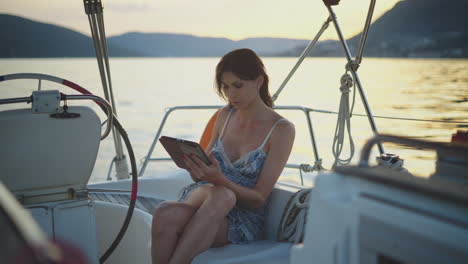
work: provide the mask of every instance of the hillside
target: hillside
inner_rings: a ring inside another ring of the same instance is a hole
[[[108,38],[109,54],[114,57],[215,57],[220,56],[232,49],[244,47],[253,49],[260,54],[265,56],[277,54],[306,44],[307,40],[279,38],[252,38],[236,41],[225,38],[199,37],[185,34],[155,33],[138,33],[132,32]],[[95,55],[92,39],[84,34],[59,26],[43,23],[12,15],[0,14],[0,29],[2,33],[0,37],[0,57],[6,58],[61,57],[94,57]]]
[[[374,22],[370,29],[364,55],[375,57],[437,57],[468,58],[468,10],[466,0],[405,0],[397,4]],[[160,33],[145,33],[131,32],[120,35],[109,37],[108,42],[110,56],[133,57],[218,57],[230,50],[244,47],[253,49],[262,56],[297,56],[303,51],[309,40],[280,38],[250,38],[236,41],[225,38],[202,37],[186,34]],[[95,57],[92,39],[81,33],[59,26],[42,23],[11,15],[0,14],[0,29],[3,33],[0,37],[0,57]],[[310,55],[319,57],[336,56],[343,56],[343,51],[339,41],[327,40],[317,43]],[[360,38],[360,34],[348,39],[352,54],[355,54]]]
[[[296,47],[305,45],[308,41],[299,39],[273,38],[249,38],[237,41],[224,38],[201,37],[185,34],[153,33],[141,33],[133,32],[109,38],[109,42],[118,46],[130,48],[146,56],[157,57],[217,57],[222,55],[231,50],[239,48],[249,48],[254,50],[258,53],[263,56],[275,55],[282,52],[285,52]]]
[[[407,0],[398,3],[373,23],[370,28],[364,54],[373,57],[459,57],[468,58],[468,50],[468,9],[466,0]],[[310,56],[343,56],[341,45],[336,41],[319,42]],[[359,34],[348,41],[353,54],[355,55],[361,34]],[[300,47],[282,55],[289,56],[297,56],[305,47]]]
[[[0,30],[2,33],[0,36],[1,49],[0,50],[0,57],[6,58],[15,57],[94,57],[95,53],[92,40],[88,36],[72,30],[57,26],[38,22],[12,15],[0,14]],[[111,56],[137,56],[141,54],[119,47],[113,45],[109,45],[109,52]]]
[[[410,57],[468,57],[468,21],[467,17],[468,6],[466,0],[406,0],[395,5],[395,7],[381,17],[374,23],[368,39],[368,46],[365,53],[369,56],[387,56]],[[350,40],[357,44],[360,34],[354,38]]]

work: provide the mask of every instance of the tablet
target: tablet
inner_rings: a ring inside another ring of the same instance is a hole
[[[159,140],[177,166],[181,168],[185,168],[185,164],[183,160],[183,155],[195,154],[199,158],[207,165],[211,165],[211,162],[208,157],[204,151],[198,143],[186,140],[164,136],[160,136]]]

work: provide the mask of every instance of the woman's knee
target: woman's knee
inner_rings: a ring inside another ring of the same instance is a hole
[[[188,205],[183,203],[175,202],[164,202],[159,204],[155,211],[153,215],[153,219],[152,223],[153,227],[153,232],[159,232],[163,230],[167,230],[178,229],[182,228],[194,213],[195,209]]]
[[[227,208],[232,209],[235,205],[237,201],[237,199],[235,193],[230,189],[223,186],[216,186],[212,188],[211,197],[214,203],[219,206],[223,208]]]

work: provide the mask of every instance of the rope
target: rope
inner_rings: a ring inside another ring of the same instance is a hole
[[[422,121],[426,122],[443,123],[462,124],[468,124],[468,121],[458,121],[440,120],[429,120],[425,119],[409,118],[383,116],[374,115],[373,117],[377,118],[386,119],[390,119],[408,121]],[[365,116],[367,115],[359,114],[360,116]],[[357,115],[359,115],[358,114],[354,114]]]
[[[431,120],[427,119],[409,118],[395,117],[389,116],[373,115],[371,116],[375,118],[386,119],[390,119],[408,121],[414,121],[429,122],[440,123],[461,124],[468,124],[468,121],[462,121],[454,120],[456,121],[442,120]],[[310,108],[306,108],[308,112],[314,112],[326,114],[339,114],[339,113],[335,111],[316,109]],[[365,114],[357,114],[355,113],[351,115],[353,116],[366,117],[368,116]]]
[[[278,241],[287,241],[295,243],[300,243],[303,239],[306,221],[307,218],[308,204],[309,199],[312,188],[309,188],[300,190],[291,196],[283,212],[280,223],[278,228],[277,237]]]
[[[300,164],[299,167],[300,177],[301,181],[301,185],[304,185],[303,176],[302,172],[310,172],[324,170],[324,168],[322,165],[322,159],[317,159],[312,167],[310,164]]]
[[[333,143],[332,147],[332,151],[335,159],[333,166],[334,167],[337,165],[344,165],[349,164],[354,154],[354,143],[351,134],[351,125],[350,120],[351,116],[351,112],[349,108],[349,97],[350,89],[353,85],[353,80],[351,76],[346,72],[341,79],[341,83],[340,90],[342,94],[341,97],[336,128],[335,130]],[[340,157],[344,144],[344,139],[346,131],[348,135],[350,147],[350,153],[349,157],[345,159],[341,159]],[[354,108],[354,101],[353,106]]]

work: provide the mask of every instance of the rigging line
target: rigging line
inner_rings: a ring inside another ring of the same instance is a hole
[[[439,123],[445,123],[464,124],[468,124],[468,121],[458,121],[440,120],[431,120],[412,118],[408,118],[394,117],[390,117],[374,115],[375,118],[387,119],[391,119],[409,121],[421,121]]]
[[[100,43],[102,59],[104,64],[106,73],[108,89],[111,104],[115,115],[117,115],[114,97],[112,86],[108,51],[104,24],[103,11],[95,13],[96,19],[97,24],[96,25],[98,33]],[[122,142],[119,135],[116,131],[115,136],[116,139],[117,157],[119,160],[123,158],[124,154],[123,153],[123,149]]]
[[[105,30],[103,12],[103,8],[101,0],[83,0],[85,11],[88,17],[94,45],[102,84],[105,96],[110,103],[116,116],[116,107],[115,105],[111,79],[111,75]],[[116,161],[116,175],[118,179],[124,178],[128,178],[128,170],[122,143],[122,139],[117,130],[112,127],[112,131],[117,160]]]
[[[298,60],[287,76],[283,81],[279,88],[278,89],[274,94],[272,97],[272,100],[275,101],[284,88],[299,67],[302,63],[304,59],[308,56],[312,49],[320,38],[323,33],[328,27],[330,23],[333,19],[329,16],[325,22],[323,24],[321,28],[317,33],[315,37],[309,43],[303,51]]]
[[[107,89],[107,84],[106,79],[101,76],[105,76],[104,67],[102,63],[101,47],[100,46],[98,40],[98,33],[96,25],[96,18],[92,15],[94,14],[89,14],[88,16],[88,20],[89,22],[93,40],[93,44],[94,44],[96,56],[98,64],[98,66],[101,78],[101,82],[103,87],[104,94],[107,101],[110,101],[109,96]]]
[[[420,121],[425,122],[444,123],[463,124],[468,124],[468,121],[460,121],[440,120],[429,120],[427,119],[409,118],[395,117],[387,116],[373,115],[374,118],[387,119],[401,120],[408,121]],[[322,110],[311,109],[308,111],[313,112],[315,112],[329,114],[337,114],[339,113],[334,111]],[[365,117],[368,115],[362,114],[357,114],[355,113],[351,115],[356,116]]]
[[[345,39],[338,22],[336,15],[333,10],[331,6],[327,6],[329,13],[333,20],[333,23],[340,41],[344,50],[348,63],[354,82],[356,82],[360,97],[368,118],[369,124],[374,134],[378,134],[378,130],[374,120],[372,112],[370,106],[368,102],[362,85],[361,84],[360,79],[357,73],[357,67],[352,66],[355,63],[351,55],[346,39]],[[386,153],[381,143],[376,143],[380,154]]]
[[[109,55],[108,53],[106,37],[104,23],[103,12],[96,14],[97,24],[97,29],[99,33],[100,38],[99,39],[101,44],[102,52],[102,58],[101,58],[105,64],[106,75],[107,79],[110,96],[113,105],[113,109],[115,109],[115,106],[113,92],[111,78],[109,59]],[[116,114],[117,115],[115,111],[114,114]]]
[[[98,68],[100,73],[103,89],[106,100],[110,102],[114,110],[115,109],[115,105],[109,92],[108,82],[109,78],[106,74],[108,72],[106,66],[109,66],[104,64],[104,59],[103,57],[105,52],[102,47],[101,42],[102,37],[99,29],[98,22],[99,24],[98,18],[96,13],[88,13],[88,19],[90,26],[98,64]],[[119,159],[123,156],[123,148],[121,142],[120,137],[117,131],[112,127],[112,131],[113,139],[116,150],[116,152]]]
[[[99,70],[101,78],[101,85],[102,83],[105,99],[110,102],[111,102],[108,90],[107,82],[107,78],[103,76],[105,76],[105,72],[102,55],[102,48],[99,42],[99,37],[100,39],[95,13],[88,13],[88,19],[92,35],[93,42],[95,49],[96,56]],[[120,150],[119,144],[120,145],[117,139],[118,134],[116,130],[112,127],[112,132],[114,144]]]

